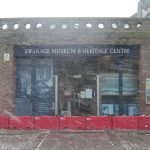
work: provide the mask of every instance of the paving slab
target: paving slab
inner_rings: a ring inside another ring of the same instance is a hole
[[[0,150],[150,150],[150,131],[142,131],[120,130],[116,130],[96,131],[92,130],[90,131],[86,131],[62,130],[58,131],[46,130],[5,130],[1,129],[0,132]]]

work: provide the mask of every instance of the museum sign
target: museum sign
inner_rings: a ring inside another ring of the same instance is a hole
[[[94,56],[111,55],[137,55],[138,53],[138,46],[111,46],[93,45],[60,45],[42,46],[31,46],[23,45],[19,46],[18,45],[14,46],[14,54],[16,57],[25,56],[43,56],[47,57],[54,56]]]

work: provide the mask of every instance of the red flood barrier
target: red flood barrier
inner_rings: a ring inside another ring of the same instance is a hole
[[[85,117],[83,116],[72,116],[70,117],[66,116],[64,117],[60,117],[60,129],[76,129],[74,130],[81,129],[85,129]]]
[[[40,129],[59,129],[59,117],[55,116],[35,116],[35,128]]]
[[[9,128],[9,117],[8,116],[0,115],[0,128],[6,128],[4,129]]]
[[[112,120],[113,124],[113,129],[137,129],[138,128],[138,124],[137,117],[135,116],[114,116]]]
[[[34,116],[13,116],[11,117],[10,118],[10,128],[15,129],[33,129],[34,127]]]
[[[150,130],[150,116],[139,116],[138,119],[138,129],[143,130]]]
[[[89,116],[91,117],[86,117],[86,129],[90,129],[88,130],[92,129],[101,130],[112,129],[112,117],[108,116]]]

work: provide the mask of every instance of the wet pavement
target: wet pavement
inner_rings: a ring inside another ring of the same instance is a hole
[[[0,130],[0,150],[150,150],[150,131],[130,131],[126,130],[116,131],[112,130],[108,131],[77,131],[69,130],[61,131],[39,130]]]

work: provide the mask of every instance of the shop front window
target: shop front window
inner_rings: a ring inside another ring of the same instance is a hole
[[[131,47],[124,48],[116,47],[100,47],[99,45],[93,46],[78,46],[71,47],[73,46],[64,46],[64,48],[54,46],[51,48],[40,48],[30,47],[26,48],[22,47],[18,47],[15,52],[16,57],[16,114],[21,115],[51,115],[84,116],[107,115],[138,115],[140,111],[139,106],[138,79],[139,81],[139,60],[138,49]]]

